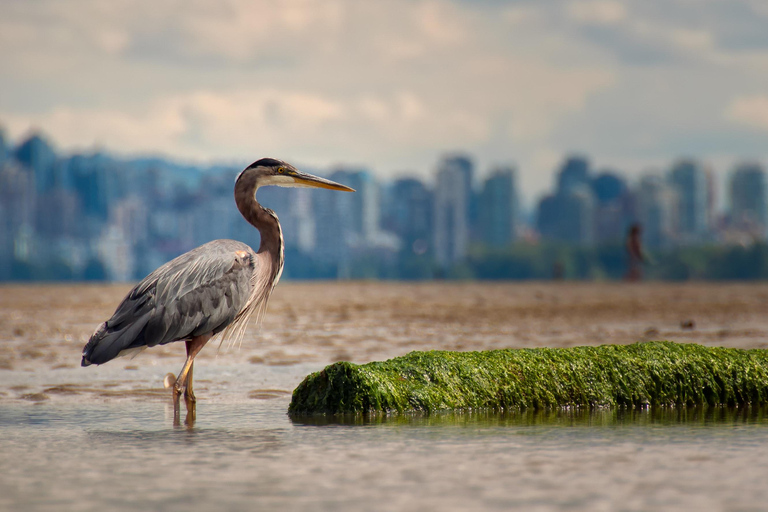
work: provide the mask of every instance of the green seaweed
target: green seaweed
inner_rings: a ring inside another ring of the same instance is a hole
[[[495,409],[500,410],[569,407],[622,407],[718,405],[759,405],[768,403],[768,351],[725,348],[667,342],[646,342],[627,345],[564,348],[510,349],[476,352],[431,351],[410,353],[390,360],[359,365],[347,362],[336,363],[308,376],[294,391],[289,410],[291,414],[337,414],[352,413]]]

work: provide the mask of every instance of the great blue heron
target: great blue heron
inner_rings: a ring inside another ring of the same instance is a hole
[[[155,270],[134,287],[122,301],[111,318],[99,326],[83,349],[81,366],[106,363],[116,357],[154,346],[182,340],[186,342],[187,359],[173,386],[174,402],[183,394],[186,400],[195,401],[192,384],[194,358],[211,338],[222,331],[224,337],[241,336],[250,317],[255,313],[260,317],[264,312],[271,293],[280,278],[284,262],[284,243],[278,218],[272,210],[262,207],[254,197],[259,186],[311,187],[345,191],[355,191],[341,184],[302,172],[282,161],[270,158],[263,158],[253,163],[239,174],[234,187],[235,202],[242,216],[260,232],[261,240],[258,252],[242,242],[231,240],[215,240],[183,254]]]

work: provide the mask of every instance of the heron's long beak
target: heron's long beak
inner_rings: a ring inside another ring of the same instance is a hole
[[[298,171],[290,176],[294,179],[295,185],[293,186],[317,188],[323,188],[333,190],[355,192],[355,190],[342,184],[306,173]]]

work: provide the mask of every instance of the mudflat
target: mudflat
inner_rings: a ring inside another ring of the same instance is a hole
[[[345,360],[359,363],[390,358],[416,350],[478,350],[527,347],[622,344],[645,340],[669,340],[741,348],[768,348],[768,284],[700,283],[493,283],[287,282],[277,286],[261,327],[252,322],[238,346],[214,339],[199,355],[196,377],[218,397],[220,388],[237,384],[246,395],[266,397],[286,395],[305,373],[336,361]],[[97,368],[79,368],[81,349],[97,326],[110,316],[131,285],[5,285],[0,288],[0,400],[40,400],[96,394],[103,398],[165,396],[161,378],[167,373],[177,373],[184,361],[184,347],[181,342],[146,350],[133,359],[119,358]],[[220,375],[218,369],[252,366],[232,377]],[[277,384],[265,381],[276,369],[283,377]]]

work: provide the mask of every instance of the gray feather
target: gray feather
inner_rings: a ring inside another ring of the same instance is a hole
[[[84,348],[82,365],[102,364],[116,357],[124,350],[160,345],[208,333],[218,334],[234,321],[248,304],[254,290],[253,280],[258,260],[253,250],[244,243],[232,240],[217,240],[203,245],[178,257],[155,270],[143,280],[126,296],[110,319],[99,327]]]

